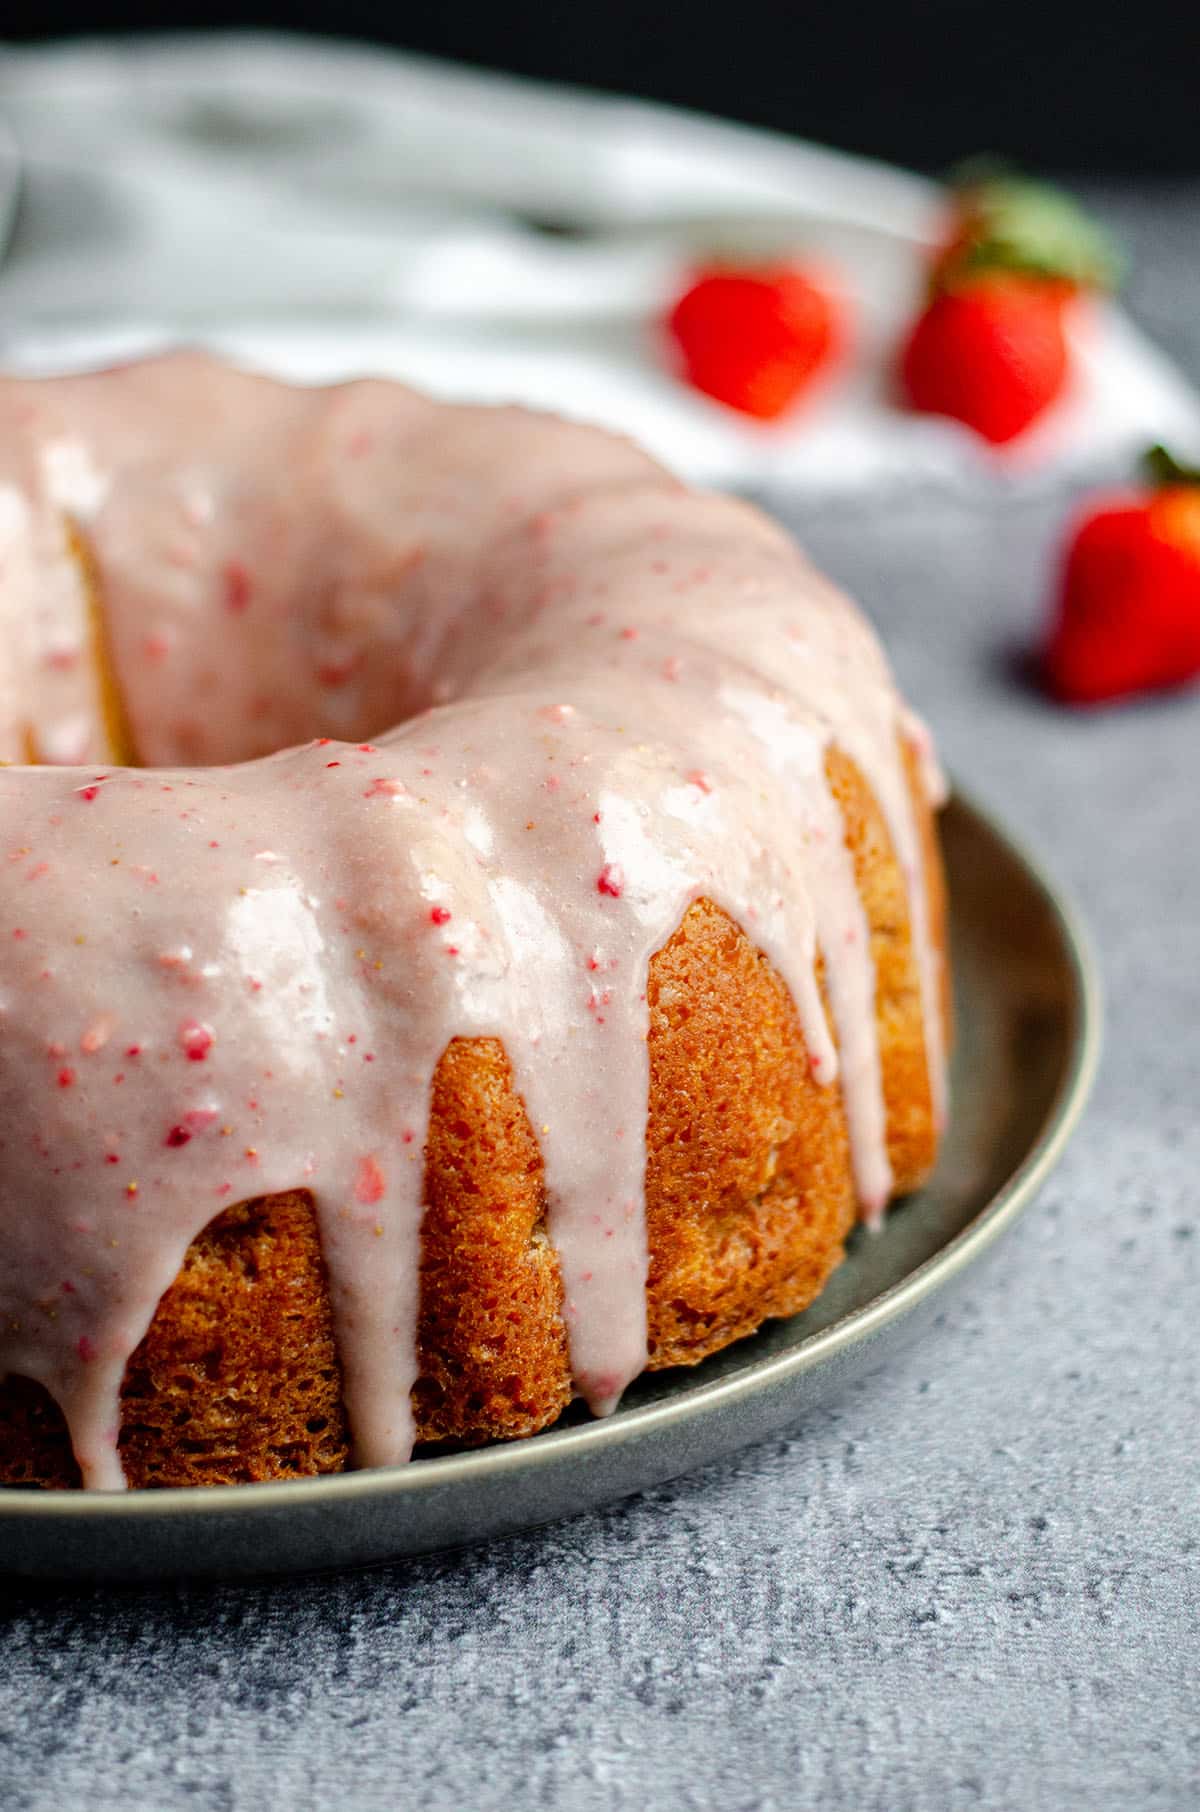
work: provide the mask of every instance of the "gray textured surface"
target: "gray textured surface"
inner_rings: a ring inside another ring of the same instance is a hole
[[[815,524],[809,537],[879,618],[906,683],[937,726],[949,765],[1049,858],[1086,907],[1106,972],[1110,1004],[1106,1060],[1091,1114],[1045,1197],[917,1350],[785,1440],[605,1512],[487,1550],[357,1576],[175,1593],[0,1591],[0,1802],[7,1812],[338,1805],[354,1808],[856,1808],[1193,1808],[1200,1799],[1197,1478],[1200,1138],[1200,694],[1081,721],[1056,713],[1021,686],[1010,663],[1045,595],[1044,554],[1055,508],[999,504]],[[1104,197],[1143,260],[1132,298],[1141,317],[1200,378],[1200,188]]]

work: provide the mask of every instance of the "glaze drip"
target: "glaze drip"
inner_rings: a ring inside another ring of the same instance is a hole
[[[0,1369],[38,1379],[64,1407],[86,1484],[119,1488],[118,1397],[123,1371],[194,1236],[220,1209],[246,1197],[305,1187],[318,1215],[358,1463],[402,1461],[411,1447],[423,1161],[433,1069],[453,1037],[501,1038],[540,1146],[576,1387],[602,1414],[645,1363],[647,982],[650,961],[695,899],[710,898],[748,931],[790,987],[817,1078],[842,1084],[862,1212],[877,1219],[890,1193],[869,932],[824,763],[834,743],[855,761],[878,801],[908,883],[933,1092],[943,1101],[940,983],[901,739],[929,754],[868,627],[769,521],[742,504],[688,493],[619,439],[517,411],[446,408],[381,382],[305,392],[233,372],[199,355],[174,355],[115,374],[0,385],[0,598],[19,635],[0,657],[0,732],[6,758],[70,764],[0,769]],[[112,684],[145,769],[111,766]],[[112,673],[90,658],[98,597]]]

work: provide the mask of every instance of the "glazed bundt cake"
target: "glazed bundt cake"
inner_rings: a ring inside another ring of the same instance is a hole
[[[642,1367],[688,1364],[813,1299],[840,1258],[848,1231],[928,1174],[944,1116],[945,968],[942,882],[933,819],[939,784],[927,736],[901,703],[873,632],[770,520],[740,502],[692,493],[619,438],[514,409],[447,407],[380,380],[302,390],[179,353],[108,373],[0,385],[0,1480],[100,1487],[261,1479],[400,1462],[418,1442],[470,1444],[544,1429],[577,1394],[603,1414]]]

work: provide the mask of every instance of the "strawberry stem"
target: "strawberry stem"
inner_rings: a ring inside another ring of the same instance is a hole
[[[1143,471],[1151,484],[1158,489],[1176,486],[1200,486],[1200,466],[1188,465],[1181,462],[1162,444],[1157,444],[1147,451],[1142,460]]]
[[[1121,275],[1121,260],[1109,237],[1067,192],[1030,178],[993,159],[974,159],[957,167],[951,176],[960,222],[959,235],[943,257],[939,273],[942,283],[950,285],[993,271],[1005,271],[1065,282],[1080,289],[1114,289]]]

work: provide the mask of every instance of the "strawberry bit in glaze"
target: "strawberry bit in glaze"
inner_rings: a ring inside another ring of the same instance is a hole
[[[56,1081],[58,1087],[64,1089],[73,1086],[76,1080],[76,1073],[74,1069],[68,1066],[63,1066],[57,1073]]]
[[[215,1041],[215,1035],[211,1027],[195,1020],[188,1020],[180,1029],[179,1042],[189,1060],[195,1062],[205,1061]]]
[[[593,986],[589,991],[586,1004],[587,1010],[595,1016],[597,1025],[605,1025],[605,1020],[599,1009],[610,1005],[612,1000],[612,990],[610,986],[600,990]]]
[[[386,1187],[384,1174],[377,1161],[373,1156],[368,1155],[360,1159],[357,1167],[355,1181],[355,1200],[364,1205],[374,1205],[384,1198]]]
[[[86,1334],[79,1336],[76,1349],[81,1360],[86,1364],[92,1362],[97,1356],[97,1350],[92,1340]]]
[[[219,1116],[216,1108],[194,1108],[187,1111],[183,1117],[182,1124],[192,1133],[199,1132],[215,1122]]]
[[[108,1044],[115,1022],[113,1015],[103,1015],[92,1022],[80,1039],[80,1049],[85,1054],[94,1054]]]
[[[436,905],[431,908],[429,915],[430,922],[436,926],[441,926],[450,922],[452,915],[449,909],[441,905]]]
[[[250,573],[242,562],[237,560],[229,560],[224,570],[224,592],[226,608],[233,614],[240,614],[245,612],[251,601],[253,587]]]
[[[172,1149],[178,1149],[188,1144],[193,1136],[192,1131],[187,1127],[181,1124],[176,1124],[170,1128],[164,1141],[166,1147]]]
[[[597,879],[596,886],[599,893],[615,898],[621,897],[625,882],[624,871],[618,863],[605,863]]]

